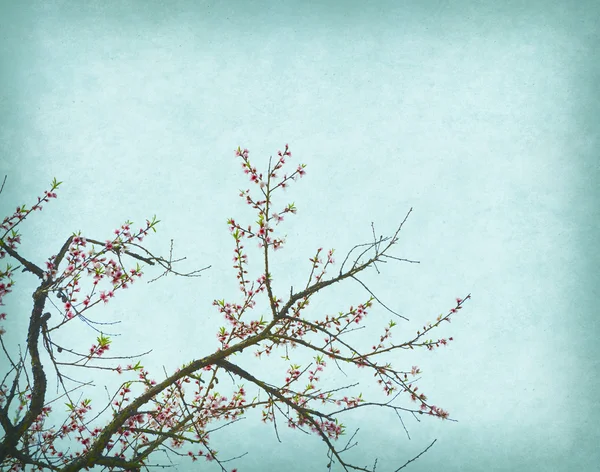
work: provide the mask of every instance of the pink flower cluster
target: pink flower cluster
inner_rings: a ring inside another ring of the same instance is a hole
[[[30,214],[35,211],[41,211],[44,205],[52,199],[58,197],[54,191],[62,184],[54,178],[50,190],[44,191],[44,197],[37,197],[37,203],[33,205],[28,209],[26,204],[16,208],[15,212],[10,216],[5,217],[0,225],[0,240],[0,259],[4,258],[10,250],[15,250],[21,242],[21,237],[16,227]],[[6,269],[0,271],[0,306],[3,306],[3,297],[11,292],[14,282],[11,278],[13,274],[11,266],[7,264]],[[5,320],[8,315],[4,312],[0,314],[0,320]],[[6,333],[5,328],[0,326],[0,336]]]
[[[101,247],[97,249],[95,243],[88,249],[89,241],[79,233],[73,235],[65,259],[67,266],[58,277],[58,269],[55,265],[56,256],[52,256],[46,263],[46,269],[45,278],[55,280],[55,286],[61,286],[60,291],[62,293],[65,311],[65,319],[69,320],[99,302],[107,303],[115,294],[117,289],[125,289],[138,278],[142,276],[141,266],[127,270],[123,265],[119,255],[127,250],[127,245],[137,241],[141,241],[158,222],[154,219],[146,221],[146,227],[133,234],[130,230],[132,223],[128,221],[115,231],[115,237],[102,243],[98,243]],[[79,304],[76,293],[80,292],[81,272],[91,276],[93,280],[91,290]],[[112,288],[97,292],[96,286],[105,278]],[[118,259],[106,257],[110,253],[115,254]]]

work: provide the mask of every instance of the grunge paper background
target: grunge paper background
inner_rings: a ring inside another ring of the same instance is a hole
[[[413,206],[395,254],[422,261],[419,265],[386,264],[381,275],[370,274],[367,281],[385,303],[411,319],[398,333],[410,333],[452,306],[455,297],[472,293],[472,299],[442,334],[456,338],[448,348],[398,357],[398,363],[418,364],[424,372],[423,389],[459,423],[404,418],[410,441],[397,418],[383,412],[354,416],[347,429],[360,427],[357,457],[367,464],[379,458],[377,472],[394,470],[437,438],[436,445],[406,470],[418,471],[592,471],[599,462],[598,330],[600,205],[598,198],[600,115],[599,4],[591,1],[415,2],[391,1],[230,1],[225,2],[93,1],[0,2],[0,172],[9,178],[0,200],[3,216],[43,191],[54,176],[63,181],[58,198],[23,227],[23,254],[42,264],[74,230],[101,240],[128,218],[139,224],[155,213],[162,222],[148,244],[166,255],[171,237],[188,270],[213,265],[200,279],[167,278],[151,285],[139,284],[96,312],[97,320],[122,320],[112,328],[115,352],[129,354],[153,348],[145,363],[157,376],[215,348],[219,318],[211,300],[237,296],[231,261],[233,247],[225,219],[250,216],[236,193],[248,185],[232,150],[246,146],[258,166],[289,142],[295,160],[308,164],[307,176],[286,192],[300,212],[286,222],[287,248],[279,254],[273,275],[283,290],[306,279],[309,258],[317,247],[336,247],[339,258],[355,244],[369,241],[372,221],[380,234],[389,234]],[[252,418],[213,435],[221,456],[249,453],[236,463],[241,472],[325,470],[325,450],[321,440],[281,428],[283,444],[278,444],[272,427]],[[24,332],[33,281],[22,273],[9,304],[11,333]],[[324,298],[317,309],[336,310],[364,300],[366,295],[358,285],[349,285]],[[72,327],[72,339],[93,335],[84,323]],[[175,470],[206,470],[185,460]],[[390,314],[380,309],[372,320],[387,320]]]

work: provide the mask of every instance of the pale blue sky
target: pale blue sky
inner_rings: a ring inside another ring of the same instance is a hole
[[[200,279],[166,279],[151,285],[140,284],[97,313],[98,319],[121,319],[114,349],[124,353],[155,349],[145,363],[159,373],[205,354],[216,346],[215,333],[221,322],[211,300],[237,296],[226,219],[249,217],[237,190],[249,187],[232,152],[238,145],[249,148],[252,160],[262,165],[288,142],[296,160],[307,164],[307,176],[287,191],[299,214],[286,222],[287,248],[279,254],[273,273],[284,294],[307,276],[309,258],[317,247],[335,247],[339,254],[370,238],[372,221],[380,233],[389,234],[413,206],[395,255],[420,260],[420,265],[387,264],[381,274],[364,277],[384,302],[412,320],[401,327],[407,333],[451,307],[454,297],[472,293],[473,299],[442,333],[457,340],[446,349],[397,357],[401,365],[418,364],[424,370],[423,389],[459,423],[404,418],[412,438],[409,442],[397,418],[378,412],[348,422],[349,429],[360,426],[360,455],[367,464],[380,457],[378,471],[393,470],[438,437],[437,445],[407,470],[592,471],[598,462],[598,229],[598,85],[600,80],[598,6],[595,2],[298,2],[66,2],[0,2],[2,110],[0,173],[9,177],[0,204],[7,214],[15,205],[31,201],[54,176],[63,181],[58,200],[23,227],[23,254],[40,263],[56,251],[73,230],[103,240],[127,218],[139,223],[156,213],[162,224],[148,244],[166,254],[172,237],[177,255],[188,257],[186,269],[213,265]],[[276,442],[272,428],[250,418],[214,440],[222,451],[250,451],[239,463],[239,470],[325,470],[325,451],[320,440],[285,431],[283,445]],[[333,289],[318,309],[337,311],[366,298],[359,285]],[[19,300],[10,302],[27,314],[30,281],[19,273]],[[68,334],[81,340],[95,335],[81,322]],[[381,308],[372,314],[375,325],[390,318]]]

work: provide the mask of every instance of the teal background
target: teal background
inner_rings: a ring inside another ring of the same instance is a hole
[[[287,246],[278,256],[274,277],[283,294],[306,278],[314,249],[336,247],[339,260],[355,244],[370,240],[372,220],[378,232],[388,235],[413,206],[395,255],[420,260],[420,265],[387,264],[379,276],[371,272],[364,278],[386,304],[412,319],[395,335],[397,339],[451,307],[455,296],[474,295],[463,311],[439,334],[456,338],[445,350],[398,355],[399,366],[419,365],[424,372],[421,388],[459,423],[404,418],[410,441],[396,417],[378,410],[347,418],[349,431],[360,426],[358,462],[366,464],[379,457],[377,472],[394,470],[437,438],[436,445],[406,470],[483,471],[597,471],[599,454],[598,286],[599,172],[600,5],[594,1],[414,2],[296,1],[160,2],[154,1],[0,2],[0,10],[0,174],[9,176],[0,203],[4,215],[41,193],[54,176],[63,181],[57,200],[23,226],[22,254],[42,264],[74,230],[104,240],[127,218],[139,224],[155,213],[161,220],[158,234],[147,240],[151,247],[166,255],[171,237],[188,270],[213,265],[200,279],[168,278],[124,292],[97,313],[98,321],[119,320],[113,352],[128,354],[154,349],[145,363],[157,376],[216,348],[215,333],[221,322],[211,300],[237,296],[226,218],[250,216],[236,192],[248,185],[232,152],[238,145],[249,148],[252,160],[263,165],[288,141],[296,160],[307,163],[307,176],[289,189],[282,203],[294,201],[300,213],[286,222]],[[281,429],[283,444],[277,442],[272,428],[251,417],[213,436],[221,455],[249,452],[235,464],[242,471],[285,470],[325,470],[325,450],[320,440]],[[22,274],[7,306],[9,336],[24,334],[33,280]],[[356,284],[333,289],[317,309],[336,311],[367,298]],[[96,334],[82,323],[72,323],[63,342],[88,346]],[[283,364],[258,364],[249,358],[246,365],[277,375]],[[381,308],[369,320],[377,327],[390,318]],[[185,460],[176,470],[206,470]],[[96,377],[98,401],[102,401],[104,379]],[[366,378],[362,393],[373,391]]]

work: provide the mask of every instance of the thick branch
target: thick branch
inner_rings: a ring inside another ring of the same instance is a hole
[[[40,356],[38,346],[39,338],[42,328],[50,317],[50,313],[47,312],[42,314],[47,296],[47,287],[51,281],[48,281],[41,284],[34,294],[34,305],[30,321],[27,339],[27,346],[31,359],[31,365],[33,377],[33,386],[31,390],[31,400],[28,409],[21,422],[5,431],[6,435],[0,446],[0,463],[3,463],[8,455],[17,456],[16,447],[19,441],[41,413],[44,407],[47,382]]]
[[[138,414],[138,409],[180,379],[184,378],[207,366],[217,364],[219,360],[224,359],[237,352],[256,344],[270,336],[270,331],[277,321],[273,321],[259,334],[249,338],[227,349],[216,352],[210,355],[192,362],[161,382],[150,388],[134,400],[126,407],[114,416],[113,420],[105,427],[87,453],[81,456],[63,469],[63,472],[75,472],[88,467],[92,467],[102,455],[111,438],[126,421],[130,417]]]
[[[21,263],[25,268],[27,270],[31,272],[37,276],[42,279],[44,275],[44,271],[39,267],[33,263],[27,260],[21,256],[13,249],[8,246],[5,242],[0,239],[0,247],[8,253],[12,257]]]

